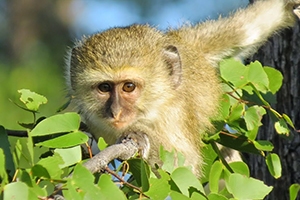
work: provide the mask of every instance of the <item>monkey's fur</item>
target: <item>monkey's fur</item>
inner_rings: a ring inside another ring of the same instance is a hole
[[[152,165],[159,162],[159,148],[162,144],[166,150],[174,148],[185,156],[187,165],[192,165],[195,174],[201,174],[201,164],[203,163],[201,153],[201,134],[213,129],[210,120],[218,114],[218,103],[222,92],[220,88],[217,67],[219,62],[226,57],[246,57],[253,53],[273,33],[283,28],[292,26],[295,20],[293,8],[299,1],[269,0],[267,1],[258,1],[244,10],[240,10],[230,17],[198,24],[194,26],[187,25],[175,30],[170,30],[163,32],[147,25],[134,25],[122,28],[114,28],[82,39],[72,50],[67,76],[70,95],[74,96],[73,101],[90,131],[96,139],[103,137],[109,144],[113,144],[118,140],[128,137],[135,139],[140,145],[142,156]]]

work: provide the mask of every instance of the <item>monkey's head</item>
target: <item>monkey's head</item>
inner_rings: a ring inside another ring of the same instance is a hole
[[[148,26],[134,25],[126,28],[115,28],[85,38],[72,49],[70,64],[67,74],[68,74],[69,89],[74,101],[82,115],[88,126],[97,126],[98,131],[107,131],[116,133],[120,133],[138,121],[143,120],[154,120],[158,112],[164,112],[158,108],[167,101],[171,101],[172,95],[181,82],[181,63],[179,54],[175,46],[169,45],[168,40],[164,34]],[[98,133],[92,133],[97,137]]]

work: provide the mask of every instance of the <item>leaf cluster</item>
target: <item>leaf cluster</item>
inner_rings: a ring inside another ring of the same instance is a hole
[[[221,63],[220,72],[225,92],[221,100],[220,115],[213,121],[217,129],[212,133],[206,134],[203,138],[203,153],[205,165],[202,176],[200,181],[192,172],[189,166],[184,166],[184,156],[178,152],[170,152],[160,149],[160,158],[164,164],[153,172],[149,165],[143,160],[136,158],[120,163],[112,162],[104,173],[94,175],[83,166],[86,159],[82,157],[83,151],[82,146],[91,147],[90,138],[80,130],[80,116],[75,113],[58,114],[47,118],[35,119],[40,106],[48,102],[43,96],[27,90],[18,90],[21,94],[20,101],[22,105],[16,104],[23,109],[33,114],[33,123],[18,123],[26,129],[27,137],[13,137],[7,135],[7,131],[0,125],[0,199],[55,199],[59,194],[61,199],[83,199],[166,199],[183,200],[187,199],[198,200],[224,200],[263,199],[272,191],[272,186],[267,186],[261,181],[250,177],[248,166],[243,162],[237,162],[227,163],[220,150],[220,145],[232,148],[242,152],[253,153],[264,157],[270,172],[276,179],[281,177],[281,166],[279,156],[273,152],[273,144],[266,140],[257,140],[258,129],[262,124],[262,118],[268,114],[274,124],[276,133],[287,138],[292,138],[290,128],[294,129],[293,123],[287,115],[278,113],[270,105],[276,102],[275,94],[281,86],[282,76],[280,72],[270,67],[263,67],[258,61],[246,66],[236,61],[230,59]],[[290,188],[290,200],[296,199],[300,184],[292,184]],[[102,150],[108,146],[101,137],[98,142],[98,148]],[[72,177],[68,175],[72,172]]]

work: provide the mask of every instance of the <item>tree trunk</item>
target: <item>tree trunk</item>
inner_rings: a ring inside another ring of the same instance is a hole
[[[249,61],[259,60],[264,66],[274,67],[282,73],[284,78],[282,88],[278,91],[277,98],[277,104],[272,106],[280,113],[285,113],[291,118],[297,130],[300,130],[300,29],[299,31],[300,24],[299,20],[297,24],[293,29],[286,30],[276,35],[267,42]],[[274,186],[274,189],[266,199],[271,200],[289,200],[289,188],[292,183],[300,183],[300,133],[294,130],[291,134],[295,137],[291,140],[287,140],[281,137],[275,132],[273,124],[267,116],[263,120],[263,125],[260,130],[258,135],[258,139],[270,140],[274,145],[274,152],[278,154],[281,160],[282,168],[282,177],[277,180],[271,176],[268,170],[263,157],[252,155],[246,156],[250,168],[251,176],[264,181],[268,185]]]

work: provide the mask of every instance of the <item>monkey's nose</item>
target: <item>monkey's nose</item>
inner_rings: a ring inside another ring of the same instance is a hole
[[[121,120],[120,119],[121,114],[122,112],[122,108],[119,110],[110,112],[112,113],[112,117],[117,121]]]

